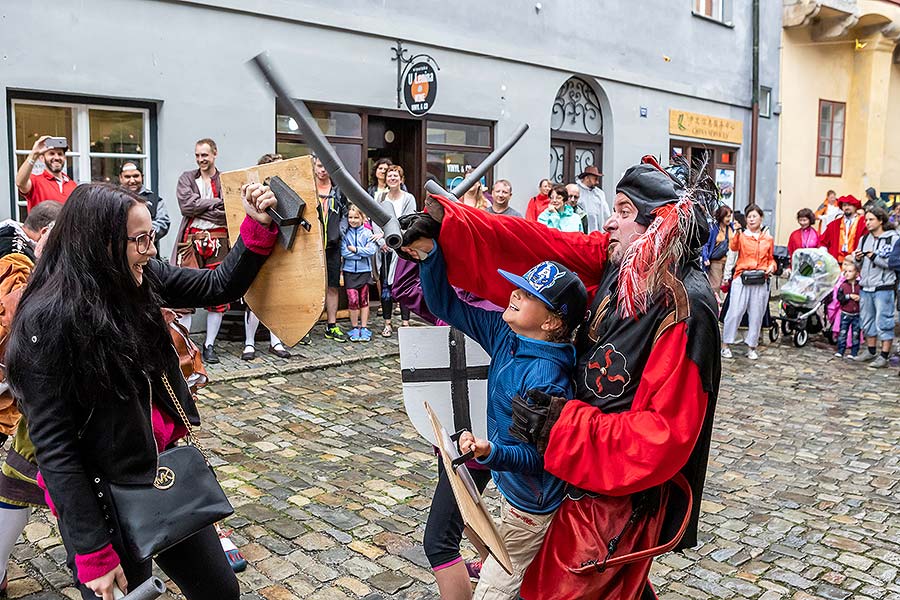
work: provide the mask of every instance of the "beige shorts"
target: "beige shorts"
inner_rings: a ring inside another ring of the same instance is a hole
[[[499,531],[510,557],[513,568],[512,575],[507,574],[493,557],[488,557],[481,570],[479,582],[474,593],[474,600],[517,600],[525,572],[540,548],[554,513],[539,515],[528,513],[510,506],[506,499],[502,497]]]

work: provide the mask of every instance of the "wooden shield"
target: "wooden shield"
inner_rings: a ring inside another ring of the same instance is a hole
[[[451,462],[460,456],[456,445],[451,439],[429,404],[425,402],[424,407],[433,430],[445,469],[464,522],[466,535],[481,553],[493,556],[507,573],[512,574],[512,566],[509,554],[466,466],[462,465],[454,469]]]
[[[417,432],[433,445],[437,445],[431,422],[424,408],[424,401],[428,402],[438,418],[456,431],[463,429],[471,431],[480,439],[487,439],[486,419],[487,377],[490,358],[479,345],[456,329],[446,326],[408,327],[398,329],[403,396],[406,412]]]
[[[245,215],[242,204],[240,189],[243,184],[257,182],[264,183],[267,178],[277,175],[307,203],[304,216],[311,226],[310,232],[299,226],[292,248],[288,251],[278,242],[245,296],[245,301],[262,322],[288,346],[294,346],[316,323],[323,310],[326,285],[326,276],[322,226],[317,214],[318,200],[314,181],[312,160],[309,155],[297,158],[220,173],[230,241],[235,242]]]

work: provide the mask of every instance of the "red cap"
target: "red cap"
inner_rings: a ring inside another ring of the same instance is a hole
[[[849,204],[858,210],[862,208],[862,205],[860,201],[852,195],[846,195],[838,198],[838,205]]]

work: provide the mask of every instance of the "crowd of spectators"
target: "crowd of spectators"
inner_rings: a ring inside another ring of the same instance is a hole
[[[796,213],[798,227],[788,236],[787,261],[800,249],[823,248],[841,266],[841,275],[826,302],[825,329],[831,332],[835,345],[835,356],[866,363],[872,368],[888,367],[892,349],[898,310],[898,273],[900,269],[900,233],[896,230],[900,220],[900,203],[889,208],[873,188],[868,188],[865,203],[852,195],[839,196],[831,189],[818,209],[803,208]],[[710,236],[702,251],[702,260],[712,287],[720,298],[724,326],[722,357],[733,358],[731,346],[742,340],[748,347],[747,357],[756,360],[760,330],[768,316],[771,289],[770,280],[777,267],[774,241],[764,222],[764,212],[758,206],[748,206],[743,213],[743,226],[728,207],[720,207],[710,228]],[[747,330],[743,340],[738,339],[737,330],[742,321],[747,323]],[[787,266],[784,274],[791,276],[791,267]]]

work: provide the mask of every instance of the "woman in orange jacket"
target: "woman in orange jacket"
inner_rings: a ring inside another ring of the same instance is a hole
[[[749,346],[747,357],[755,361],[758,357],[756,350],[763,319],[769,299],[768,277],[777,269],[773,253],[774,249],[774,240],[770,234],[762,229],[764,211],[754,204],[746,209],[747,228],[731,238],[729,249],[737,253],[729,304],[724,323],[723,341],[721,353],[723,358],[732,358],[732,353],[728,345],[736,342],[737,330],[745,313],[749,322],[745,342]]]

